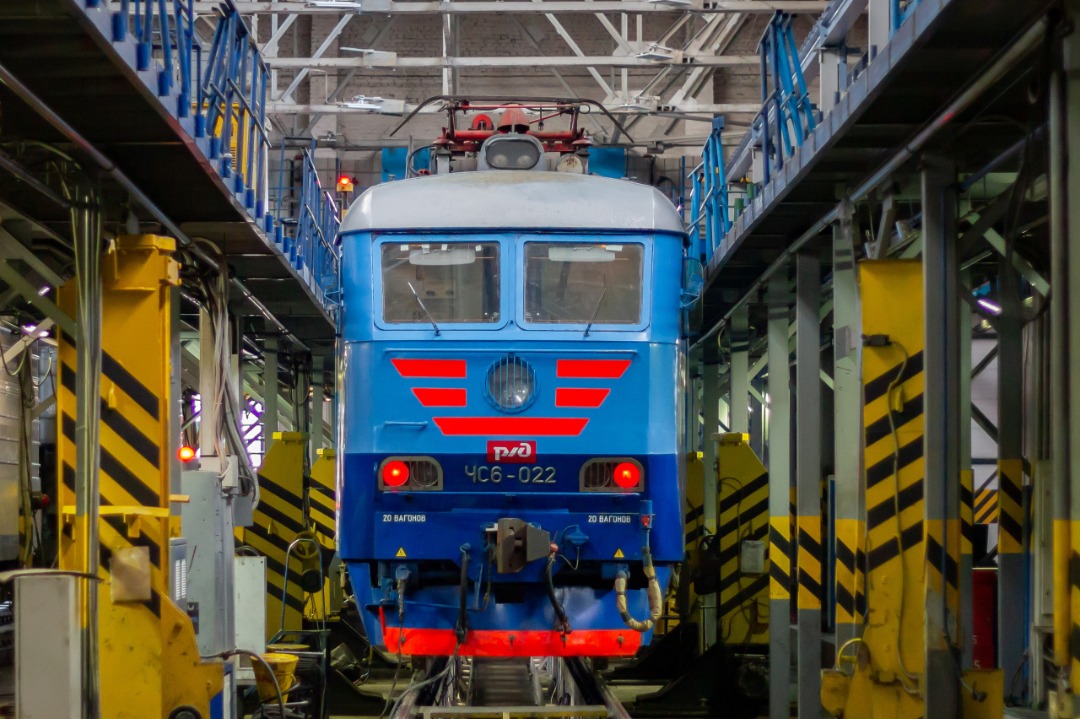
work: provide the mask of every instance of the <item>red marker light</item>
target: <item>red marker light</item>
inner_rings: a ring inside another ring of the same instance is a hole
[[[395,460],[385,464],[382,469],[382,479],[385,485],[391,487],[399,487],[405,484],[409,478],[409,471],[408,467],[404,462]]]
[[[184,445],[179,448],[177,453],[178,457],[181,462],[189,462],[196,457],[196,449],[190,446]]]
[[[640,470],[637,465],[629,462],[623,462],[616,466],[614,472],[614,481],[617,486],[625,489],[629,489],[637,486],[640,479]]]

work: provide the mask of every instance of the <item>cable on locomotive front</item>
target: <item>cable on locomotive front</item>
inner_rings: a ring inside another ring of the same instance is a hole
[[[653,563],[649,539],[652,519],[650,500],[643,503],[646,508],[641,517],[645,539],[642,551],[643,571],[648,581],[648,597],[650,613],[648,619],[642,621],[635,618],[629,613],[626,595],[628,571],[621,569],[617,572],[614,587],[616,594],[616,608],[625,624],[632,630],[642,633],[652,630],[662,614],[663,606],[663,596]]]
[[[558,544],[552,543],[548,557],[545,571],[545,575],[547,595],[557,618],[556,626],[557,630],[564,636],[570,634],[572,630],[568,617],[563,606],[556,596],[553,579],[553,567],[556,561],[559,549]]]

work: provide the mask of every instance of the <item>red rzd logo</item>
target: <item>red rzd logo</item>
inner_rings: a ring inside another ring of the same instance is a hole
[[[487,461],[491,463],[511,463],[532,464],[536,463],[536,441],[489,441],[487,445]]]

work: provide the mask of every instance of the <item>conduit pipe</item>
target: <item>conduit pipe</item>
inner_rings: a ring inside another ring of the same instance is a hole
[[[1070,588],[1071,528],[1071,496],[1069,478],[1070,463],[1068,393],[1069,381],[1068,288],[1068,225],[1067,210],[1066,123],[1063,72],[1053,72],[1049,86],[1049,200],[1051,271],[1050,330],[1050,422],[1052,520],[1053,636],[1054,665],[1067,676],[1071,661],[1070,640],[1072,629]]]
[[[1014,43],[1004,50],[983,74],[950,102],[948,106],[919,131],[903,148],[851,192],[847,200],[853,202],[863,199],[919,152],[928,141],[957,115],[965,110],[985,91],[1000,80],[1022,57],[1030,52],[1042,42],[1050,28],[1050,19],[1044,16],[1025,31]],[[694,350],[712,335],[723,329],[728,323],[734,311],[765,285],[769,277],[787,265],[789,258],[839,218],[839,204],[818,220],[779,256],[748,289],[742,298],[728,310],[722,318],[694,342],[690,349]]]

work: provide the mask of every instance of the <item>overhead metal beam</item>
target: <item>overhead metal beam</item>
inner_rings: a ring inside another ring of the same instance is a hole
[[[36,254],[5,228],[0,227],[0,258],[8,259],[12,258],[17,259],[25,263],[53,287],[59,287],[67,280],[59,275]]]
[[[432,2],[396,2],[392,0],[365,0],[361,2],[281,1],[281,2],[234,0],[232,4],[243,14],[373,14],[377,15],[394,14],[455,14],[534,13],[538,10],[534,3],[517,0],[456,3]],[[572,0],[553,0],[544,4],[542,12],[577,13],[615,12],[622,13],[670,13],[684,10],[699,13],[750,13],[770,15],[777,11],[799,14],[816,14],[825,10],[829,3],[822,0],[718,0],[714,2],[693,1],[687,4],[630,0],[599,0],[595,2],[579,2]],[[195,14],[210,14],[220,10],[221,2],[197,1],[194,5]]]
[[[347,15],[341,18],[337,24],[329,33],[312,55],[312,59],[321,58],[325,53],[341,34],[353,16]],[[290,84],[286,89],[278,98],[280,100],[290,98],[310,71],[311,67],[303,67],[292,80]]]
[[[576,57],[583,58],[586,56],[561,23],[555,17],[553,13],[547,12],[543,14]],[[587,69],[589,73],[606,94],[606,97],[611,97],[613,93],[611,88],[605,80],[593,66],[589,66]],[[544,5],[543,0],[533,0],[534,5]]]
[[[267,104],[267,112],[274,114],[361,114],[400,115],[412,111],[413,106],[388,98],[384,101],[387,106],[383,111],[374,111],[346,103],[336,104],[309,104],[289,102],[271,102]],[[693,105],[691,109],[681,109],[666,105],[655,110],[641,110],[640,114],[668,116],[674,112],[697,113],[710,116],[701,120],[711,119],[712,114],[722,114],[754,112],[747,103],[718,103],[705,105]],[[443,114],[444,110],[438,108],[432,109],[424,108],[418,114]],[[616,104],[607,104],[607,108],[615,113],[626,108]]]
[[[3,353],[3,363],[5,367],[11,366],[17,361],[24,351],[45,335],[55,323],[51,318],[47,318],[37,325],[33,331],[19,339]]]
[[[399,57],[396,53],[375,51],[359,57],[337,58],[266,58],[266,65],[272,69],[341,69],[362,68],[379,69],[424,68],[439,69],[447,67],[458,68],[587,67],[641,67],[646,68],[687,65],[713,67],[757,67],[760,59],[755,55],[717,55],[707,54],[675,56],[670,59],[655,60],[630,56],[520,56],[486,57]]]
[[[21,272],[12,267],[7,261],[0,259],[0,279],[7,283],[25,299],[50,318],[65,332],[71,336],[76,336],[76,325],[73,319],[69,316],[47,297],[39,294],[39,289],[33,285],[23,276]]]

